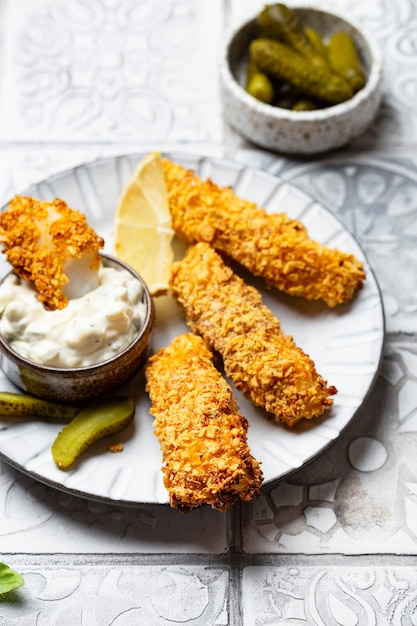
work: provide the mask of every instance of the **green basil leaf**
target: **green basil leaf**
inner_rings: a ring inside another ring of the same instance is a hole
[[[0,596],[12,590],[18,589],[20,587],[24,585],[24,580],[22,576],[17,572],[5,564],[0,562]]]

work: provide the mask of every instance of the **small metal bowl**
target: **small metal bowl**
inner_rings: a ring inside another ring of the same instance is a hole
[[[255,18],[242,25],[228,38],[220,64],[220,81],[224,115],[233,128],[248,140],[264,148],[283,153],[306,154],[318,153],[344,146],[365,132],[376,116],[381,100],[382,69],[378,47],[371,36],[361,28],[340,16],[329,12],[307,7],[291,8],[302,26],[309,26],[314,29],[324,38],[336,32],[346,31],[354,40],[366,77],[366,85],[346,102],[313,111],[293,111],[260,102],[246,92],[244,88],[249,43],[259,35],[259,29]]]
[[[143,291],[143,300],[146,311],[144,322],[133,341],[119,353],[108,359],[97,364],[78,368],[69,368],[51,367],[33,362],[17,353],[0,334],[0,359],[1,367],[8,378],[23,391],[42,398],[59,402],[75,402],[82,401],[96,397],[112,391],[127,381],[140,370],[147,356],[149,344],[154,324],[155,314],[153,301],[147,286],[142,278],[129,266],[119,260],[108,255],[102,254],[103,264],[118,269],[125,269],[141,283]]]

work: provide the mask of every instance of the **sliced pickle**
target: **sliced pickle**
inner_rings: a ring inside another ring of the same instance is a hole
[[[132,421],[135,411],[135,402],[131,398],[122,396],[107,398],[82,409],[75,418],[60,431],[52,446],[52,457],[58,468],[64,470],[70,467],[86,449],[102,438],[112,435],[122,430]]]
[[[19,417],[26,416],[30,416],[52,418],[58,418],[66,420],[71,420],[80,412],[80,408],[73,406],[49,401],[26,394],[7,392],[0,392],[0,415],[5,416],[15,416]]]

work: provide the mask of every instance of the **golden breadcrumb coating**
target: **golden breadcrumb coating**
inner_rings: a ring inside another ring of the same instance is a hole
[[[338,391],[332,386],[328,387],[326,382],[316,371],[313,361],[294,342],[292,337],[283,334],[279,321],[263,303],[260,293],[254,288],[248,285],[225,264],[219,254],[206,243],[198,243],[188,249],[184,259],[173,264],[171,278],[171,287],[174,295],[182,307],[188,324],[192,330],[202,336],[209,348],[220,353],[223,358],[225,372],[244,395],[273,415],[276,421],[292,426],[301,419],[317,417],[333,404],[330,396]]]
[[[51,310],[64,308],[68,302],[64,289],[69,280],[66,274],[67,267],[71,261],[89,255],[89,269],[97,270],[100,264],[99,249],[104,246],[104,242],[87,223],[86,217],[80,212],[72,209],[62,200],[58,198],[51,202],[44,201],[24,196],[16,196],[12,200],[6,210],[0,214],[0,236],[3,249],[7,259],[14,269],[15,273],[25,280],[33,283],[39,294],[39,298],[46,308]]]
[[[163,163],[174,230],[177,236],[188,243],[205,242],[234,259],[255,275],[263,277],[269,284],[291,295],[302,296],[310,300],[324,300],[330,308],[349,301],[366,278],[362,264],[351,254],[326,247],[310,239],[303,224],[283,213],[270,214],[255,204],[238,197],[231,188],[221,188],[209,180],[203,182],[195,173],[165,159]]]
[[[247,443],[247,420],[239,413],[231,389],[212,362],[212,355],[201,338],[189,332],[175,338],[169,346],[160,350],[148,360],[146,368],[147,389],[152,403],[151,413],[155,416],[154,428],[162,449],[164,483],[170,495],[170,505],[184,513],[205,503],[222,512],[239,499],[250,500],[259,495],[262,482],[262,473],[258,462],[251,455]]]

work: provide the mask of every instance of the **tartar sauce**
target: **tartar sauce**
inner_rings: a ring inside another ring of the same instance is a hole
[[[145,316],[145,305],[142,300],[143,294],[142,286],[129,272],[102,265],[99,271],[99,287],[79,298],[70,300],[67,306],[62,310],[47,311],[39,301],[35,289],[28,283],[11,274],[2,284],[0,290],[0,332],[4,338],[17,353],[37,363],[50,366],[65,368],[93,365],[110,358],[125,348],[133,339],[143,324]]]

